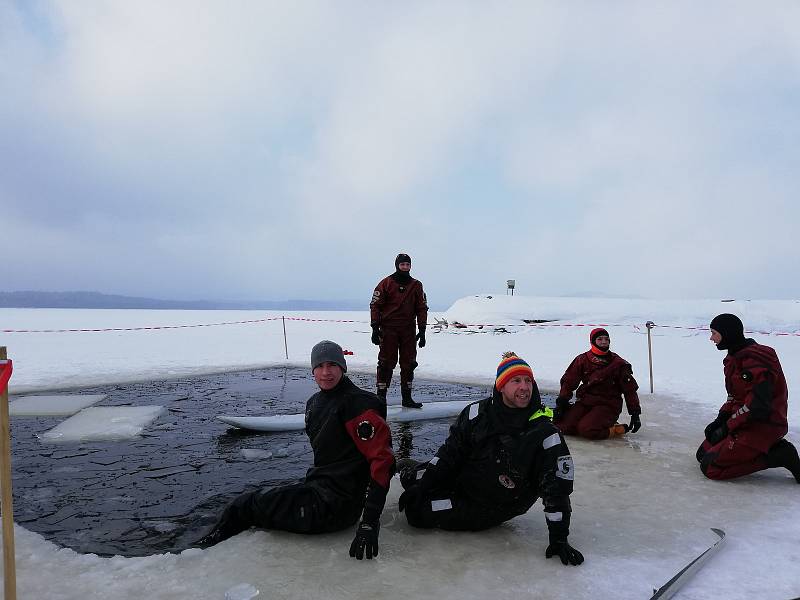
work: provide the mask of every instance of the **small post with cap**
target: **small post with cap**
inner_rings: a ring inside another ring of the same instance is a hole
[[[650,394],[654,393],[653,376],[652,346],[651,339],[651,331],[655,324],[653,321],[647,321],[645,325],[647,329],[648,343],[649,368],[650,386]]]

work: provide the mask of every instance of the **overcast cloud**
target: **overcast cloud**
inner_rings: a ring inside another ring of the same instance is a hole
[[[794,238],[800,219],[800,4],[793,2],[546,3],[180,2],[0,2],[0,290],[80,290],[175,299],[369,299],[376,281],[390,272],[399,250],[413,255],[413,274],[424,281],[431,302],[441,307],[464,295],[503,290],[507,278],[516,278],[519,293],[542,296],[591,292],[610,295],[679,298],[800,298],[800,247]]]

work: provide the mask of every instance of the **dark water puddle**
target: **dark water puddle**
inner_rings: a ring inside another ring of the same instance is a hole
[[[56,543],[86,554],[138,556],[185,549],[191,538],[187,529],[212,518],[231,498],[247,489],[293,482],[303,477],[313,458],[305,432],[255,433],[232,429],[215,419],[216,414],[245,415],[283,414],[303,412],[307,398],[318,389],[308,371],[289,367],[83,389],[82,394],[108,394],[101,406],[163,405],[167,410],[136,439],[112,442],[43,443],[36,437],[61,422],[63,417],[13,417],[12,422],[12,457],[15,521]],[[391,425],[396,455],[400,457],[430,457],[446,438],[451,418]],[[464,399],[477,400],[488,394],[487,387],[416,380],[414,397],[423,402]],[[374,376],[351,374],[354,383],[367,389],[374,390]],[[399,391],[395,385],[390,392],[389,404],[399,403]]]

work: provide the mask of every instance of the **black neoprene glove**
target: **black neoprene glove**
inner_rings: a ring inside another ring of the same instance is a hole
[[[378,538],[380,526],[379,522],[369,522],[361,521],[358,527],[353,541],[350,546],[349,555],[359,560],[363,560],[365,553],[368,560],[378,556]]]
[[[636,415],[631,415],[630,423],[627,427],[627,430],[632,433],[636,433],[641,427],[641,420],[639,414],[634,414]]]
[[[425,347],[426,344],[425,331],[423,328],[422,330],[420,330],[416,337],[418,341],[418,346],[421,348]]]
[[[550,558],[557,555],[565,566],[569,564],[577,566],[581,564],[585,561],[583,555],[569,544],[566,538],[560,539],[555,539],[551,536],[549,545],[546,550],[546,558]]]
[[[715,420],[708,424],[705,429],[704,432],[706,439],[713,445],[725,438],[728,434],[727,421],[730,416],[728,413],[720,412]]]
[[[563,417],[567,410],[569,405],[569,399],[564,397],[556,397],[556,407],[554,411],[553,421],[559,420]]]
[[[706,438],[712,446],[720,442],[728,436],[729,431],[726,423],[724,423],[715,429],[706,432]]]
[[[381,341],[381,333],[379,325],[372,325],[372,334],[371,339],[372,343],[376,345],[380,345]]]

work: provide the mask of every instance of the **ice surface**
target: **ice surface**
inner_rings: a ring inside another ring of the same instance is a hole
[[[382,520],[379,557],[372,561],[355,561],[346,555],[354,531],[312,536],[252,530],[209,549],[137,558],[102,558],[59,548],[21,527],[16,527],[18,597],[62,600],[223,599],[227,590],[246,582],[271,598],[495,598],[645,599],[716,539],[711,526],[727,531],[726,545],[681,591],[681,600],[732,599],[784,600],[800,596],[800,519],[800,488],[784,469],[772,469],[727,483],[704,479],[693,456],[705,427],[725,399],[721,358],[703,330],[671,329],[665,325],[704,327],[717,312],[738,312],[748,328],[788,332],[800,330],[797,303],[760,301],[734,303],[614,301],[559,298],[551,303],[558,313],[531,312],[532,299],[516,295],[515,304],[463,300],[451,313],[468,322],[493,323],[498,311],[518,322],[546,314],[580,323],[603,321],[623,325],[610,327],[612,348],[632,363],[641,388],[643,429],[618,441],[591,442],[568,438],[576,469],[570,541],[587,556],[584,565],[570,568],[543,557],[548,534],[540,506],[500,527],[475,534],[412,529],[397,509],[399,482],[393,479]],[[216,322],[275,315],[360,322],[354,323],[287,321],[290,360],[286,362],[280,321],[248,326],[91,334],[16,334],[3,340],[15,364],[11,393],[279,364],[307,366],[312,345],[321,339],[333,339],[355,353],[347,356],[349,369],[374,372],[376,349],[371,343],[368,312],[284,313],[205,311],[92,311],[0,309],[0,317],[7,328],[72,328]],[[427,346],[419,352],[417,376],[489,385],[502,352],[513,349],[532,364],[541,389],[553,391],[570,360],[589,346],[587,327],[524,327],[509,335],[429,333]],[[789,383],[789,439],[800,441],[796,391],[800,389],[800,336],[753,335],[758,341],[776,348]],[[655,395],[648,394],[647,336],[640,322],[645,316],[661,326],[653,330]],[[67,345],[76,350],[66,355],[60,349]]]
[[[40,395],[24,396],[9,402],[9,412],[11,416],[65,416],[72,415],[83,409],[99,402],[106,398],[105,394],[89,395]]]
[[[39,436],[42,441],[53,442],[61,442],[87,440],[121,440],[140,435],[144,428],[158,417],[165,409],[161,406],[140,406],[136,407],[93,407],[87,408],[67,419],[52,429]]]

